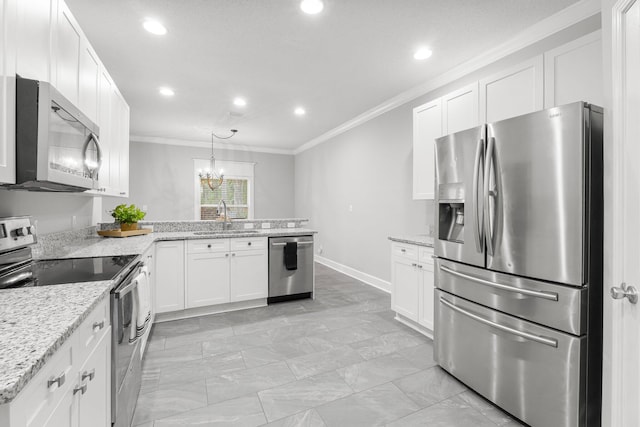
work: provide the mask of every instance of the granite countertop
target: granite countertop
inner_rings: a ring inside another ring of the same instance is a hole
[[[100,281],[60,285],[0,290],[0,365],[0,404],[10,402],[24,387],[71,335],[103,298],[108,297],[112,285],[110,281]]]
[[[0,404],[7,403],[14,399],[17,395],[71,335],[102,299],[108,295],[113,285],[111,281],[101,281],[47,286],[0,290],[0,374]],[[192,231],[178,232],[157,232],[139,236],[124,238],[108,238],[96,236],[75,240],[64,245],[50,248],[34,256],[38,259],[52,259],[128,255],[141,255],[156,241],[253,237],[272,237],[317,234],[314,230],[302,228],[261,229],[256,232],[235,232],[231,234],[197,234]]]
[[[240,230],[231,234],[218,233],[214,234],[198,234],[199,232],[188,231],[178,232],[154,232],[149,234],[124,238],[113,238],[94,236],[73,242],[62,247],[56,247],[39,254],[35,258],[42,259],[51,259],[108,256],[129,255],[139,255],[146,251],[153,242],[160,241],[203,239],[211,239],[253,237],[273,237],[316,234],[315,230],[303,228],[282,228],[280,229],[271,229],[249,230],[244,233]]]
[[[419,234],[415,235],[392,236],[388,237],[389,240],[397,242],[411,244],[428,247],[434,247],[434,238],[426,234]]]

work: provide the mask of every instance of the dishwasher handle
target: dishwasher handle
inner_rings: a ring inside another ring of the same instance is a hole
[[[312,245],[313,243],[313,241],[305,241],[301,242],[297,242],[297,245]],[[271,243],[272,246],[285,246],[286,244],[286,242],[274,242],[276,243]]]

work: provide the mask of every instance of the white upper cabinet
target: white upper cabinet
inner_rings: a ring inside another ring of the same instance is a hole
[[[434,199],[435,173],[435,163],[434,140],[443,135],[442,126],[442,106],[441,99],[437,99],[413,109],[413,199]]]
[[[16,70],[17,74],[24,78],[46,81],[51,81],[51,45],[53,17],[57,10],[57,1],[47,0],[17,0],[18,20],[16,41],[17,45],[17,55]]]
[[[602,67],[602,54],[601,31],[596,31],[545,53],[544,59],[545,75],[545,109],[577,101],[584,101],[602,106],[604,101]]]
[[[0,183],[15,183],[15,75],[16,53],[16,42],[17,0],[0,0],[0,37]]]
[[[443,125],[443,134],[446,135],[471,128],[480,125],[478,110],[478,81],[471,84],[442,97]]]
[[[525,62],[480,81],[480,121],[490,123],[543,109],[544,86],[543,81],[543,56],[539,55]]]
[[[101,67],[99,59],[86,39],[83,39],[80,50],[79,71],[79,89],[78,87],[79,98],[78,107],[94,122],[98,123],[98,117],[100,86],[100,81]]]
[[[80,55],[82,40],[83,36],[79,26],[65,3],[61,1],[58,4],[58,9],[57,18],[54,35],[54,72],[52,76],[52,82],[59,92],[75,105],[79,105],[79,81]]]

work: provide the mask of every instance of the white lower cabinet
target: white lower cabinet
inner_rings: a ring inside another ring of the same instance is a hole
[[[230,303],[262,299],[268,297],[268,257],[266,236],[228,239],[199,239],[183,241],[160,242],[156,243],[154,285],[156,313],[166,313]]]
[[[231,261],[230,294],[230,299],[232,302],[243,301],[268,297],[268,258],[266,249],[260,250],[237,251],[232,253]]]
[[[185,309],[185,304],[184,291],[185,287],[184,278],[184,241],[165,241],[156,243],[155,276],[154,280],[155,290],[155,313],[161,313],[175,311]]]
[[[434,304],[434,270],[432,257],[433,253],[432,248],[409,244],[393,242],[392,247],[392,308],[397,314],[397,319],[419,331],[431,337],[433,332]]]
[[[187,258],[186,299],[186,307],[191,308],[226,303],[230,301],[229,280],[230,275],[229,256],[228,252],[217,252],[212,253],[188,253]]]
[[[107,427],[111,425],[111,329],[109,323],[109,296],[107,296],[92,312],[20,392],[10,403],[0,406],[0,425],[10,427],[63,427],[92,426]]]

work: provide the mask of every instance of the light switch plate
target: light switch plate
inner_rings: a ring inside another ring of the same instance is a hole
[[[261,227],[264,229],[268,229],[271,228],[271,224],[269,223],[262,223]]]
[[[254,224],[252,223],[246,223],[243,225],[244,229],[252,229],[254,228]]]
[[[297,225],[293,222],[289,222],[288,224],[287,222],[287,227],[290,228],[295,228],[295,225]]]

